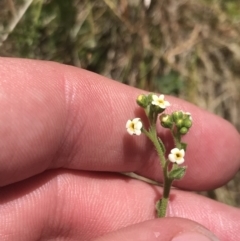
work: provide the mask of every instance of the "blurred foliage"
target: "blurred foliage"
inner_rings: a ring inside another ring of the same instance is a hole
[[[155,89],[160,91],[160,90],[164,92],[165,94],[178,95],[179,93],[182,89],[183,85],[183,81],[181,78],[181,77],[178,72],[172,71],[171,70],[168,74],[161,76],[156,76],[153,80],[156,86]]]
[[[152,0],[148,9],[141,0],[13,0],[0,1],[0,55],[56,61],[90,70],[127,84],[151,91],[157,91],[178,96],[196,104],[227,119],[240,129],[239,113],[240,89],[240,1],[236,0],[160,0],[162,1]],[[222,189],[207,194],[214,198],[236,206],[240,202],[236,199],[239,193],[239,176]],[[228,189],[237,195],[229,195]],[[219,193],[228,193],[222,197]]]

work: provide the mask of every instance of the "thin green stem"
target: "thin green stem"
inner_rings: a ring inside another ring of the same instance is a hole
[[[177,148],[181,149],[181,135],[178,133],[177,132],[175,128],[177,127],[173,127],[171,130],[171,133],[173,137],[175,145]]]
[[[160,163],[163,169],[164,182],[163,185],[163,196],[161,200],[159,202],[157,206],[157,213],[158,217],[165,217],[167,209],[170,191],[172,183],[173,180],[168,177],[168,163],[165,157],[165,154],[161,145],[163,146],[163,145],[162,141],[158,139],[156,132],[156,126],[152,124],[148,132],[145,128],[143,128],[143,132],[153,143],[157,151],[160,161]]]
[[[156,128],[153,124],[150,128],[149,132],[145,129],[143,127],[143,132],[153,143],[155,147],[159,157],[162,168],[164,168],[166,161],[163,150],[162,149],[159,143],[159,141],[156,134]]]
[[[168,204],[170,191],[173,180],[168,177],[168,162],[166,162],[163,172],[164,172],[164,179],[163,192],[163,196],[160,202],[158,213],[158,217],[165,217],[166,215]]]

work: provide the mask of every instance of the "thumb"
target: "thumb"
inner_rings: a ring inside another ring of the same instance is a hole
[[[191,240],[198,241],[218,241],[219,239],[212,233],[204,227],[197,223],[187,219],[179,218],[163,218],[147,221],[130,226],[123,228],[96,239],[94,241],[146,241],[187,241]]]

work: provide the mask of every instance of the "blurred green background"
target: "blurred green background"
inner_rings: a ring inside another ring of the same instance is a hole
[[[146,1],[142,0],[19,0],[0,0],[0,55],[55,61],[87,69],[126,84],[148,90],[174,95],[187,100],[216,114],[228,120],[240,131],[240,93],[240,0],[160,0]],[[240,206],[240,172],[235,178],[223,187],[202,194],[234,206]]]

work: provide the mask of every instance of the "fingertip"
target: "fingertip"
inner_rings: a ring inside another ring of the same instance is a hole
[[[161,240],[168,241],[185,241],[189,240],[200,241],[218,241],[219,239],[211,232],[207,229],[201,225],[195,222],[191,221],[187,219],[179,218],[163,218],[157,219],[147,221],[130,226],[121,229],[96,239],[93,241],[120,241],[124,240],[126,241],[130,240],[141,241]]]
[[[186,164],[188,168],[185,179],[179,183],[179,187],[186,189],[199,191],[204,190],[211,190],[220,187],[233,178],[239,169],[240,163],[239,153],[240,141],[240,135],[234,126],[229,122],[218,116],[201,109],[199,109],[193,118],[197,119],[193,124],[190,134],[184,140],[188,143],[188,147],[186,157]]]

